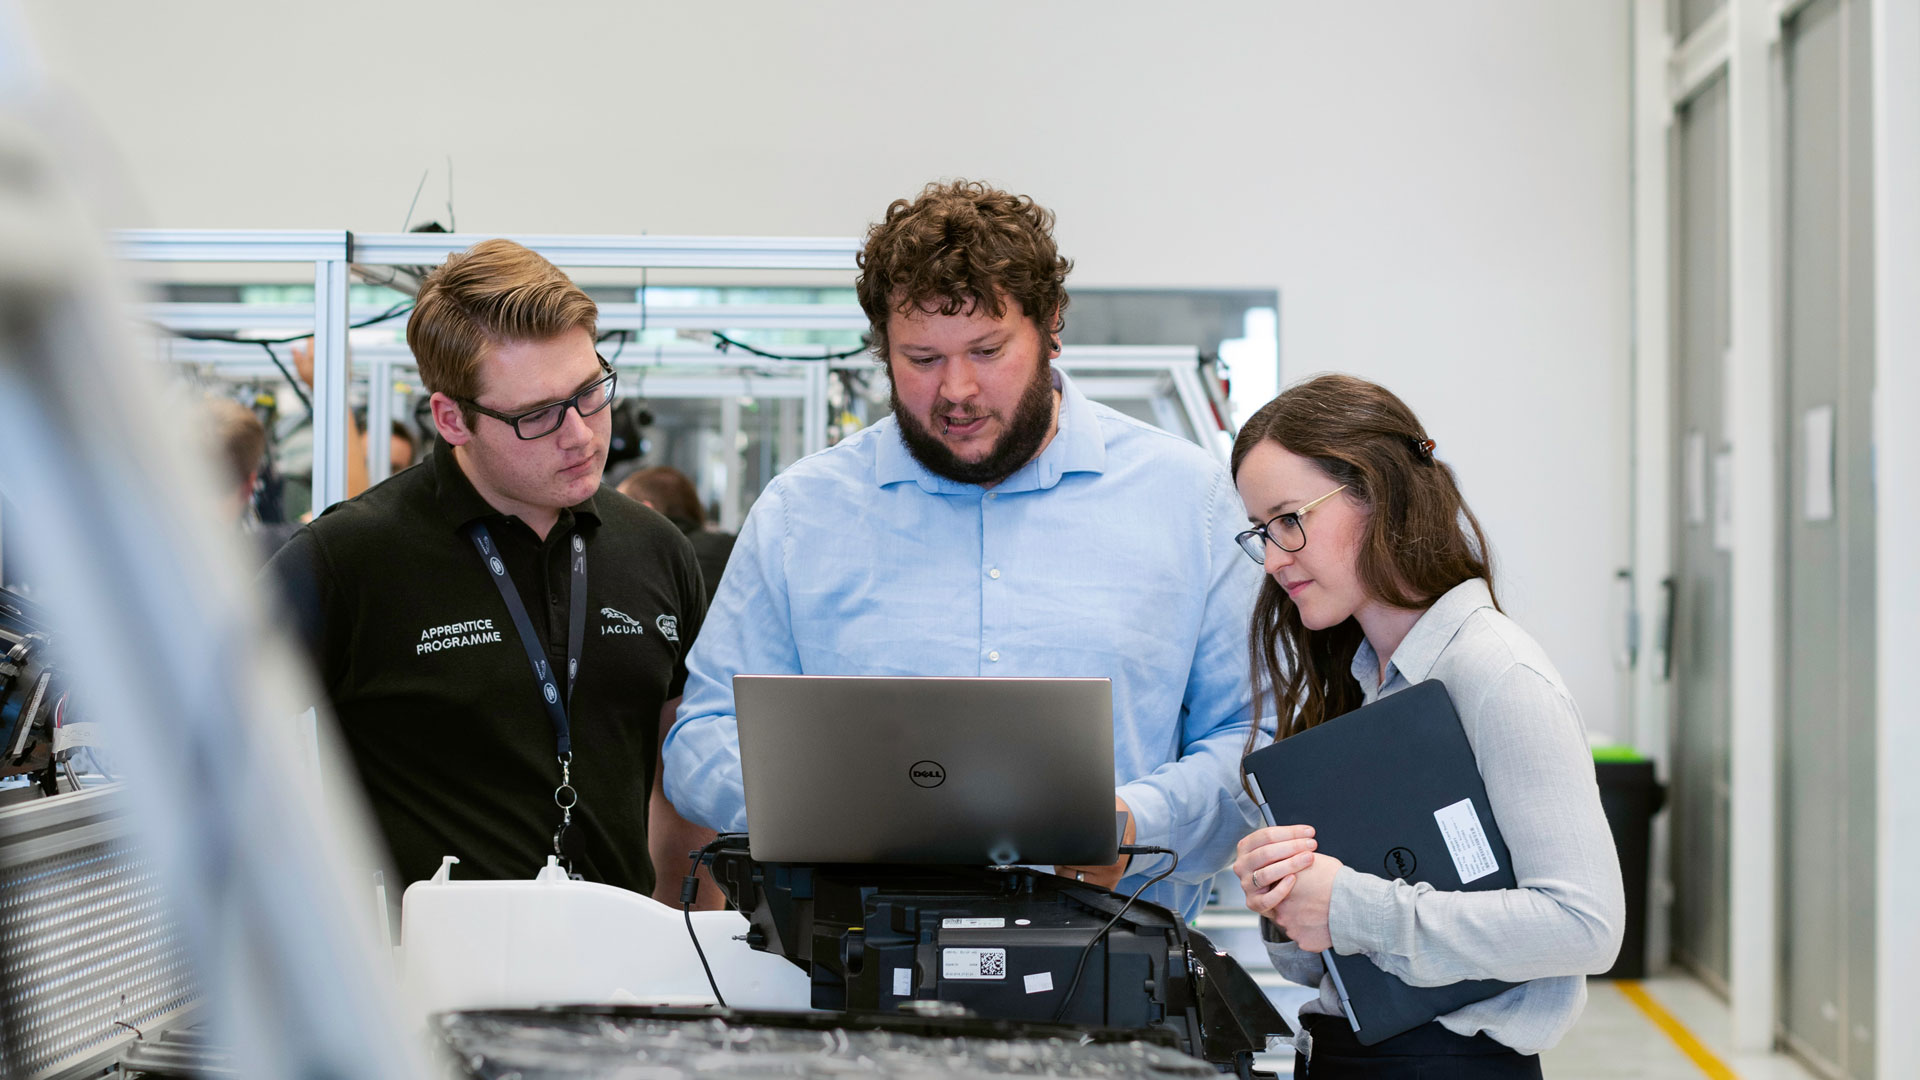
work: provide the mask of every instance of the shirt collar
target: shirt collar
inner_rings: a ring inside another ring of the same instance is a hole
[[[1479,610],[1494,607],[1493,597],[1485,579],[1474,577],[1462,582],[1441,596],[1417,621],[1394,652],[1389,664],[1410,684],[1426,681],[1442,652],[1469,617]],[[1378,678],[1379,669],[1377,655],[1371,645],[1363,641],[1354,658],[1350,672],[1363,687],[1385,686]]]
[[[1059,368],[1052,369],[1053,384],[1060,393],[1058,430],[1039,455],[993,488],[997,493],[1049,489],[1069,472],[1104,472],[1107,450],[1098,417],[1089,401]],[[888,418],[886,430],[876,431],[879,441],[876,453],[875,480],[878,487],[912,481],[931,494],[979,493],[979,485],[960,483],[932,473],[913,457],[899,429],[897,418]]]
[[[473,521],[509,517],[491,506],[478,492],[459,465],[452,446],[436,435],[431,455],[431,466],[434,472],[437,505],[448,527],[460,532]],[[559,524],[567,524],[569,516],[598,525],[600,518],[596,502],[598,490],[594,494],[562,512]]]

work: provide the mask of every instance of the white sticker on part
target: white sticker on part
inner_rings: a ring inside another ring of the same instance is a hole
[[[942,977],[951,980],[997,980],[1006,978],[1006,950],[989,948],[948,948],[942,950]]]
[[[941,925],[943,929],[999,929],[1005,927],[1005,918],[943,918]]]
[[[1053,991],[1054,986],[1050,970],[1024,976],[1025,991],[1028,995]]]
[[[897,997],[911,997],[913,988],[912,968],[896,967],[893,971],[893,995]]]
[[[1434,816],[1450,853],[1462,884],[1466,884],[1496,872],[1498,868],[1493,852],[1470,799],[1463,800],[1434,812]]]

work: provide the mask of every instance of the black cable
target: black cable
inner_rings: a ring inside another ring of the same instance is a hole
[[[693,905],[698,894],[699,884],[697,873],[703,859],[719,842],[717,838],[713,843],[690,852],[691,866],[682,886],[681,899],[687,930],[719,1008],[726,1008],[725,1000],[721,993],[691,920]]]
[[[244,338],[228,333],[175,330],[156,323],[163,332],[185,340],[229,342],[240,344],[259,344],[270,345],[289,344],[314,337],[313,332],[302,333],[280,338]],[[406,299],[398,302],[376,315],[347,326],[349,330],[366,328],[410,312],[416,303],[413,299]]]
[[[264,349],[275,366],[287,381],[295,394],[306,409],[309,419],[312,415],[313,407],[310,398],[301,387],[301,381],[281,361],[269,342],[261,341],[257,343]]]
[[[781,356],[776,352],[769,352],[755,348],[746,342],[738,342],[719,331],[712,331],[715,349],[725,353],[734,348],[762,359],[812,359],[812,361],[833,361],[833,359],[846,359],[850,356],[858,356],[870,348],[864,337],[860,341],[860,348],[852,348],[846,352],[830,352],[824,356]]]
[[[609,364],[616,363],[627,345],[634,337],[633,332],[625,329],[616,329],[603,332],[596,340],[596,344],[602,343],[611,338],[619,338],[618,344],[612,356],[607,358]]]
[[[302,403],[310,419],[313,413],[312,400],[301,387],[301,380],[292,373],[273,350],[272,346],[297,342],[315,336],[309,333],[274,339],[244,338],[228,333],[200,332],[175,330],[156,323],[162,331],[184,340],[224,342],[238,344],[253,344],[261,346]],[[348,326],[348,330],[365,328],[396,317],[412,310],[415,301],[409,299],[398,302],[379,314]]]
[[[1083,948],[1073,974],[1053,1019],[1056,1024],[1062,1020],[1081,981],[1087,961],[1094,947],[1102,941],[1146,889],[1170,876],[1178,867],[1178,853],[1164,847],[1137,845],[1123,845],[1120,849],[1121,854],[1164,854],[1170,857],[1170,865],[1166,870],[1144,882],[1133,891],[1121,908]]]

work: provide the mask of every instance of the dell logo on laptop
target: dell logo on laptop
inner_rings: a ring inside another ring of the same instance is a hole
[[[923,760],[915,763],[910,767],[910,777],[913,783],[924,788],[932,788],[940,786],[946,778],[946,771],[937,761]]]

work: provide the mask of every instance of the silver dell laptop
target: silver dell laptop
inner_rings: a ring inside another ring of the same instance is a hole
[[[761,862],[1008,865],[1020,863],[1102,865],[1117,861],[1111,681],[1091,678],[941,678],[736,675],[733,682],[751,856]]]

